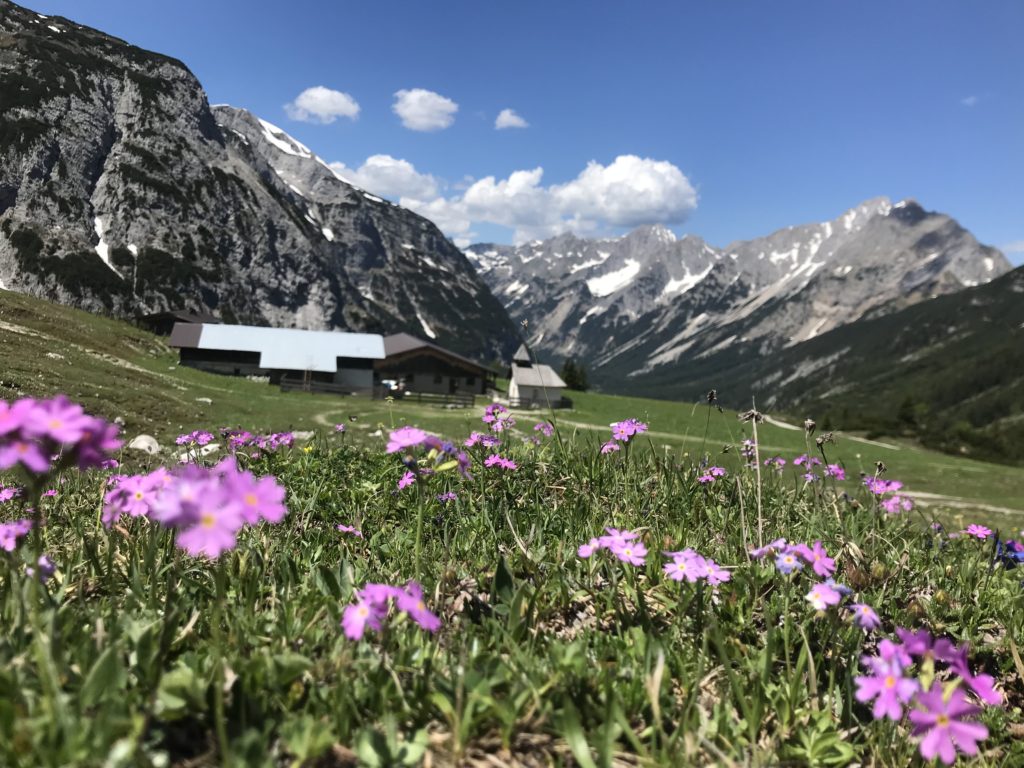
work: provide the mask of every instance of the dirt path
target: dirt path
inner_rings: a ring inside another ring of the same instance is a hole
[[[922,506],[943,506],[958,509],[974,509],[1001,514],[1024,517],[1024,510],[1003,507],[981,503],[962,498],[926,492],[902,490],[902,493],[911,497]]]

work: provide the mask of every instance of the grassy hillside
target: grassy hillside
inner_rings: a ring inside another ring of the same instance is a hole
[[[774,409],[813,413],[821,423],[878,434],[916,437],[926,445],[947,452],[1019,464],[1024,462],[1024,441],[1018,436],[1024,420],[1024,268],[1019,268],[989,283],[951,295],[935,298],[885,316],[853,323],[773,354],[769,360],[736,349],[704,360],[691,361],[681,374],[649,376],[635,384],[639,391],[660,396],[682,392],[694,394],[718,386],[723,398],[734,404],[746,402],[751,394]]]
[[[126,324],[9,292],[0,292],[0,347],[3,351],[3,366],[0,370],[0,399],[65,392],[97,415],[124,418],[126,435],[153,434],[165,446],[181,432],[230,425],[257,431],[328,429],[342,420],[350,426],[348,440],[376,444],[378,427],[412,423],[455,438],[479,427],[479,409],[459,411],[401,403],[391,404],[366,399],[281,392],[265,384],[177,367],[177,354],[159,338]],[[851,479],[846,485],[852,490],[859,472],[873,472],[876,460],[890,467],[889,476],[905,481],[921,502],[949,518],[962,513],[969,522],[984,520],[996,524],[1024,525],[1024,511],[1019,518],[1014,512],[1024,509],[1024,470],[926,451],[905,440],[868,441],[858,434],[837,433],[838,444],[825,446],[829,460],[843,463]],[[709,453],[713,462],[737,468],[739,442],[752,435],[750,426],[741,424],[731,410],[723,413],[703,405],[574,392],[575,409],[555,415],[563,436],[597,445],[607,439],[609,423],[632,416],[651,423],[651,430],[638,445],[679,458]],[[779,454],[788,459],[809,449],[802,429],[765,422],[758,429],[763,455]],[[540,413],[521,415],[520,432],[525,437]],[[787,469],[786,481],[798,486],[798,476]]]

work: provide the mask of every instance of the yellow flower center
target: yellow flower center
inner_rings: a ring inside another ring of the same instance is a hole
[[[58,419],[51,419],[48,426],[52,429],[58,429],[64,424]]]
[[[245,503],[250,506],[255,506],[257,503],[257,497],[252,493],[247,493],[244,498]]]
[[[896,683],[895,677],[891,675],[885,677],[884,683],[886,688],[890,689],[894,687]]]
[[[950,720],[948,716],[944,714],[939,714],[936,719],[936,726],[943,728],[948,727]]]
[[[133,497],[137,500],[142,500],[144,494],[140,491],[136,491]]]
[[[215,514],[208,512],[201,515],[200,522],[203,528],[214,528],[216,521]]]
[[[358,615],[361,617],[366,617],[368,614],[368,608],[364,605],[360,605],[357,610]]]

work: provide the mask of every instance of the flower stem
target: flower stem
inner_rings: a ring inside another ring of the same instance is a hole
[[[224,664],[224,646],[222,628],[223,605],[226,599],[224,582],[225,578],[223,561],[219,560],[215,571],[216,593],[213,614],[213,635],[216,657],[215,663],[214,692],[215,724],[220,756],[220,765],[225,766],[231,766],[230,744],[228,740],[224,707],[224,687],[225,683]]]

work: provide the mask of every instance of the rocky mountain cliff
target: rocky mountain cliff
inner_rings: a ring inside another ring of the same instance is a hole
[[[981,244],[947,215],[925,211],[917,202],[878,198],[861,204],[832,221],[787,228],[764,237],[716,248],[691,235],[677,239],[671,231],[659,226],[640,228],[620,238],[589,240],[566,235],[516,246],[474,245],[465,252],[515,320],[526,320],[535,347],[555,359],[575,357],[589,367],[593,379],[606,389],[680,396],[693,394],[678,387],[696,367],[708,377],[701,385],[716,386],[713,375],[740,358],[761,358],[857,320],[887,313],[921,300],[992,280],[1011,268],[1000,251]]]
[[[61,18],[50,18],[0,0],[0,286],[87,309],[125,316],[173,308],[213,311],[227,321],[309,328],[413,333],[485,360],[508,355],[518,342],[518,330],[463,255],[430,221],[345,183],[308,149],[276,127],[240,109],[210,106],[199,83],[183,64]]]

